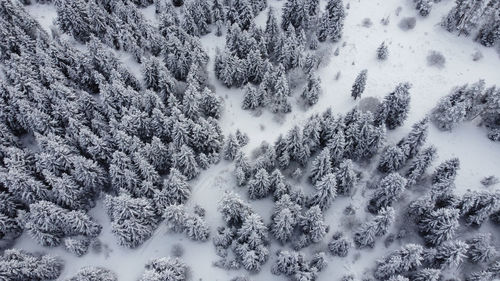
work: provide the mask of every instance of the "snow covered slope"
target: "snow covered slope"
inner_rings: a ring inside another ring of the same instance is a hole
[[[381,98],[394,89],[398,83],[407,81],[412,84],[410,113],[405,125],[388,134],[389,141],[397,141],[409,131],[412,124],[423,118],[443,95],[448,94],[452,87],[485,79],[487,85],[500,83],[500,56],[493,48],[485,48],[467,38],[448,33],[439,26],[440,18],[453,6],[453,1],[445,0],[435,5],[429,17],[421,18],[414,9],[410,0],[359,0],[345,2],[350,5],[341,42],[330,46],[329,58],[319,72],[323,92],[317,104],[305,111],[296,101],[292,102],[292,112],[279,119],[265,109],[260,116],[241,109],[243,94],[241,89],[228,89],[210,72],[210,83],[215,85],[217,94],[225,98],[225,109],[220,122],[225,134],[234,133],[237,128],[249,134],[250,142],[244,149],[249,153],[264,141],[271,143],[281,134],[285,133],[293,126],[304,121],[311,115],[332,107],[334,113],[345,113],[357,104],[350,96],[350,90],[356,76],[362,69],[368,69],[368,78],[364,97],[371,96]],[[15,246],[32,251],[48,252],[65,258],[66,265],[60,279],[64,280],[83,266],[90,265],[104,266],[116,272],[122,281],[137,280],[144,270],[144,264],[151,258],[171,255],[174,245],[179,244],[184,248],[183,258],[192,269],[191,280],[228,280],[235,276],[247,275],[245,271],[225,271],[211,265],[218,258],[211,242],[199,243],[188,240],[183,235],[168,233],[163,223],[156,231],[153,237],[137,249],[131,250],[119,246],[111,233],[109,220],[100,204],[90,212],[104,227],[100,238],[103,247],[99,253],[92,252],[80,258],[69,255],[61,248],[51,249],[43,248],[27,237],[21,237]],[[442,132],[430,125],[428,143],[437,146],[439,158],[434,164],[452,157],[458,157],[461,161],[461,167],[456,181],[458,194],[478,187],[480,178],[500,172],[500,144],[486,139],[484,130],[473,123],[466,123],[458,126],[453,132]],[[207,209],[206,217],[213,233],[216,227],[223,224],[217,209],[217,204],[225,190],[235,190],[246,198],[245,190],[236,188],[233,173],[233,163],[222,161],[218,164],[204,172],[192,183],[193,193],[189,203],[190,208],[197,204]],[[382,241],[377,241],[375,249],[353,250],[347,258],[342,259],[329,256],[329,267],[321,273],[318,280],[338,280],[347,273],[352,273],[360,277],[366,268],[372,268],[377,260],[386,250]],[[336,199],[326,215],[332,234],[342,226],[342,212],[347,205],[352,204],[360,215],[364,213],[365,198],[359,192],[352,198]],[[48,31],[55,14],[51,6],[35,4],[29,6],[28,10]],[[224,48],[224,39],[212,33],[202,38],[203,46],[210,56],[209,70],[213,70],[213,60],[216,47]],[[251,280],[286,280],[270,274],[270,269],[277,247],[275,242],[270,250],[271,257],[259,274],[251,276]],[[426,58],[431,50],[442,52],[446,59],[444,68],[428,67]],[[271,198],[251,203],[268,223],[272,204]],[[416,28],[404,32],[397,25],[403,17],[417,17]],[[376,48],[384,41],[389,45],[389,59],[382,62],[376,59]],[[277,9],[277,16],[284,1],[269,0],[269,4]],[[472,61],[472,55],[478,49],[485,56],[479,61]],[[265,11],[257,17],[258,24],[264,25],[267,12]],[[306,251],[326,248],[327,238],[324,243],[315,245]],[[361,22],[367,17],[374,23],[369,27],[364,27]],[[389,25],[380,24],[380,20],[389,17]],[[301,86],[295,89],[294,99],[298,98]],[[402,12],[396,15],[397,6],[402,6]],[[145,14],[153,17],[150,6]],[[340,51],[338,57],[333,54],[337,47]],[[399,247],[395,242],[389,249],[395,249]],[[341,71],[340,79],[336,80],[335,75]],[[137,66],[129,66],[137,71]]]

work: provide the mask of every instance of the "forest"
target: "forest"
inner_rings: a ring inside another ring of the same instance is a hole
[[[500,16],[500,0],[12,0],[0,0],[0,281],[31,281],[54,280],[81,281],[287,280],[296,281],[332,280],[345,281],[489,281],[500,280],[500,88]]]

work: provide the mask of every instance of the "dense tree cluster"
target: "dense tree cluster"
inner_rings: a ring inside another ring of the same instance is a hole
[[[67,280],[68,281],[93,281],[97,280],[102,281],[118,281],[116,274],[109,270],[105,268],[99,267],[83,267],[72,277]]]
[[[180,21],[176,10],[167,3],[157,3],[159,27],[151,26],[137,8],[149,6],[153,1],[78,1],[53,1],[57,11],[56,25],[59,30],[50,37],[19,3],[5,0],[0,3],[1,22],[0,63],[9,68],[0,81],[0,182],[2,207],[0,214],[2,240],[16,238],[24,228],[40,244],[46,246],[63,245],[65,249],[77,255],[85,254],[93,238],[99,234],[101,227],[86,214],[102,191],[109,193],[105,198],[105,206],[112,222],[112,230],[122,246],[137,247],[151,236],[168,206],[185,203],[190,195],[189,180],[197,176],[201,170],[218,161],[224,143],[222,132],[217,122],[221,112],[222,101],[206,85],[207,54],[202,49],[196,33],[186,29],[187,19]],[[208,1],[200,0],[186,6],[186,13],[192,13],[198,32],[204,33],[202,20],[211,25],[214,15]],[[143,77],[139,80],[119,61],[108,47],[129,52],[141,64]],[[77,49],[59,36],[58,32],[67,33],[85,46]],[[188,235],[198,237],[199,219],[190,219]]]
[[[0,257],[0,279],[5,280],[19,281],[30,280],[56,280],[61,273],[63,266],[61,261],[49,255],[37,256],[15,249],[8,249]]]
[[[433,110],[432,114],[432,118],[437,127],[442,130],[451,130],[459,123],[463,121],[471,121],[478,117],[481,117],[481,122],[488,130],[488,138],[494,141],[500,141],[500,90],[493,86],[486,89],[484,80],[481,80],[471,85],[466,84],[462,86],[454,88],[450,94],[442,98]]]
[[[447,16],[443,19],[442,24],[444,28],[450,32],[458,32],[458,35],[463,34],[467,36],[471,35],[474,31],[478,31],[477,34],[476,41],[487,47],[490,47],[496,44],[500,39],[500,4],[494,0],[475,0],[471,1],[463,0],[455,0],[456,4],[450,11]],[[425,7],[417,8],[420,10],[426,10]]]
[[[328,3],[325,11],[320,15],[319,1],[287,0],[282,10],[281,27],[278,23],[274,9],[270,8],[267,17],[265,28],[261,29],[253,21],[253,17],[265,7],[265,3],[261,4],[260,1],[247,1],[242,0],[232,3],[228,13],[229,21],[225,47],[223,51],[218,50],[215,60],[215,75],[225,85],[229,87],[240,87],[246,84],[242,109],[255,109],[261,107],[267,107],[274,113],[287,113],[291,111],[291,105],[289,99],[292,90],[286,73],[293,69],[302,69],[307,76],[307,82],[301,96],[307,105],[315,104],[321,91],[318,79],[313,72],[315,55],[304,51],[308,49],[314,50],[318,48],[318,41],[324,41],[328,38],[335,42],[339,40],[342,34],[343,24],[345,14],[342,0],[333,0]],[[232,15],[233,11],[237,13],[236,17]],[[252,9],[251,5],[258,6]]]
[[[325,258],[324,253],[321,252],[314,255],[310,261],[307,261],[303,254],[301,252],[287,251],[279,251],[275,262],[271,270],[273,274],[278,275],[283,275],[287,276],[291,280],[305,280],[312,281],[316,280],[318,274],[325,266]]]
[[[146,269],[140,280],[143,281],[183,281],[188,280],[188,274],[189,268],[181,259],[177,258],[164,257],[160,258],[154,259],[148,262],[145,267]]]

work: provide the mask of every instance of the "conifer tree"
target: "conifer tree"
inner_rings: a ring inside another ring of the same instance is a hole
[[[188,279],[188,275],[189,267],[181,259],[177,258],[164,257],[160,258],[153,259],[147,263],[145,267],[146,269],[140,280],[141,281],[160,281],[165,280],[180,281],[184,281]]]
[[[100,267],[95,267],[90,266],[86,267],[83,267],[80,269],[78,271],[74,276],[67,280],[70,281],[91,281],[95,280],[106,281],[118,281],[118,279],[115,273],[114,273],[108,269]]]
[[[344,158],[346,143],[346,142],[343,130],[340,130],[331,137],[328,141],[326,145],[330,150],[331,159],[332,165],[337,166]]]
[[[436,248],[436,253],[434,257],[434,261],[437,267],[446,268],[458,267],[463,261],[466,257],[469,246],[465,242],[457,240],[452,241],[448,241]]]
[[[304,137],[302,131],[298,126],[296,126],[290,130],[287,135],[286,142],[286,150],[289,156],[290,156],[290,160],[294,160],[304,166],[305,165],[310,154],[310,152],[304,144]]]
[[[421,16],[424,17],[428,16],[431,10],[432,6],[432,1],[426,0],[414,0],[415,4],[415,6]]]
[[[500,16],[498,12],[494,12],[486,21],[480,28],[477,36],[475,40],[482,44],[483,46],[490,47],[496,44],[500,39]]]
[[[282,243],[284,243],[288,241],[292,235],[294,229],[297,224],[297,219],[289,208],[284,208],[277,213],[273,215],[271,227],[271,233],[276,239]]]
[[[311,106],[317,103],[318,99],[319,99],[319,95],[321,92],[320,79],[314,76],[315,75],[310,74],[307,79],[307,84],[303,91],[301,95],[302,99],[306,102],[307,105]]]
[[[7,249],[0,258],[1,277],[6,280],[18,281],[29,280],[56,280],[60,275],[63,269],[63,265],[61,261],[53,256],[47,255],[40,256],[38,257],[32,254],[16,249]]]
[[[177,153],[173,156],[174,161],[173,166],[178,170],[185,176],[186,176],[188,180],[195,178],[199,173],[199,169],[198,164],[195,158],[195,155],[192,149],[186,145],[182,145]]]
[[[322,240],[328,231],[328,227],[324,221],[323,214],[319,206],[316,205],[308,209],[301,218],[299,225],[305,238],[305,244],[299,244],[295,246],[301,248],[306,246],[311,243],[317,243]]]
[[[353,163],[351,159],[346,159],[341,162],[339,166],[334,170],[337,180],[337,190],[338,194],[342,195],[346,195],[348,196],[352,194],[354,189],[354,185],[356,184],[357,180],[357,175],[354,169]]]
[[[248,191],[250,199],[258,199],[266,197],[269,194],[270,190],[270,186],[269,175],[265,169],[261,167],[256,173],[253,178],[249,182],[248,187]]]
[[[410,99],[409,89],[412,87],[409,83],[402,83],[397,86],[395,90],[386,96],[383,101],[379,106],[375,119],[376,124],[381,124],[385,123],[388,129],[392,130],[397,127],[401,126],[407,117],[409,109]]]
[[[344,237],[342,233],[337,233],[333,235],[332,239],[328,244],[328,248],[329,250],[332,255],[342,257],[346,257],[349,251],[349,250],[352,246],[352,242],[348,239]]]
[[[412,280],[417,281],[437,281],[441,280],[441,270],[437,269],[428,268],[424,268],[419,270],[412,275]]]
[[[247,109],[251,110],[255,109],[264,105],[263,102],[263,97],[261,96],[261,92],[257,89],[249,84],[245,87],[245,92],[242,107],[243,109]]]
[[[378,261],[377,264],[374,275],[376,278],[381,280],[397,274],[402,274],[415,269],[422,264],[423,260],[423,254],[424,250],[422,246],[417,244],[406,244],[406,245],[383,258],[383,259]]]
[[[151,236],[158,223],[158,216],[149,200],[142,198],[132,198],[123,191],[119,196],[115,197],[108,195],[106,196],[104,201],[106,210],[112,222],[111,225],[112,231],[118,240],[119,244],[126,247],[134,248],[140,245]]]
[[[457,175],[457,171],[460,167],[460,162],[458,158],[453,158],[443,162],[437,167],[432,176],[431,181],[433,185],[433,192],[438,193],[445,193],[449,191],[449,189],[453,187],[453,183]]]
[[[163,212],[164,208],[170,205],[180,204],[184,204],[189,198],[191,193],[190,187],[187,181],[187,178],[176,169],[172,168],[167,178],[163,181],[163,185],[160,191],[155,191],[154,197],[154,202],[159,211]]]
[[[224,221],[230,226],[239,226],[243,221],[248,214],[254,213],[250,205],[242,200],[239,196],[232,192],[225,192],[220,202],[219,201],[218,209],[221,213]]]
[[[324,177],[326,175],[331,173],[332,172],[332,168],[330,160],[330,151],[328,148],[324,148],[320,153],[315,159],[312,164],[311,173],[310,177],[313,184],[314,184]]]
[[[475,263],[479,263],[488,262],[492,260],[497,255],[497,251],[492,243],[491,238],[491,233],[486,233],[482,234],[479,234],[465,241],[469,246],[468,250],[468,254],[469,260]]]
[[[450,240],[454,236],[455,232],[459,226],[459,212],[457,209],[445,208],[439,208],[441,209],[434,210],[423,215],[421,219],[419,220],[418,225],[420,231],[424,236],[426,242],[431,245],[440,245],[445,241]]]
[[[86,239],[65,238],[64,241],[64,248],[69,252],[79,257],[85,255],[88,251],[90,244],[90,240]]]
[[[488,1],[480,0],[468,1],[460,0],[456,0],[456,6],[450,10],[449,14],[443,19],[442,25],[450,32],[458,31],[459,35],[462,34],[469,35],[472,30],[476,28],[484,12],[487,8]]]
[[[380,46],[377,49],[377,59],[383,61],[387,59],[388,57],[388,48],[384,41],[382,42]]]
[[[336,175],[332,173],[328,173],[323,176],[320,180],[315,183],[316,193],[311,197],[309,201],[309,205],[312,206],[316,205],[320,207],[320,209],[324,211],[330,207],[337,194],[337,190],[336,188],[337,184],[336,179]]]
[[[373,195],[368,208],[370,211],[375,212],[379,211],[382,208],[391,206],[393,202],[399,198],[403,192],[405,188],[406,183],[406,179],[402,177],[397,173],[391,173],[382,179],[379,184],[377,189]]]
[[[279,25],[276,17],[274,8],[271,7],[268,12],[266,23],[265,32],[266,44],[267,52],[269,56],[272,61],[276,61],[277,58],[280,52],[282,37],[283,39],[283,34],[282,30]]]
[[[273,94],[270,98],[269,105],[270,108],[273,113],[287,113],[291,111],[291,105],[288,99],[289,94],[290,96],[290,91],[287,78],[286,79],[284,68],[279,68],[276,83],[274,89],[275,90]]]
[[[394,209],[390,207],[382,208],[376,216],[372,220],[365,223],[354,233],[353,239],[355,244],[358,248],[373,247],[375,242],[375,238],[386,234],[389,228],[394,221]]]
[[[400,146],[394,145],[389,145],[383,151],[379,161],[378,170],[385,173],[395,172],[401,168],[406,161],[407,158]]]
[[[470,225],[480,225],[491,215],[499,211],[500,211],[500,193],[495,191],[495,193],[487,191],[470,191],[463,195],[461,202],[459,203],[460,211],[461,215],[465,217],[466,223]]]
[[[366,84],[367,76],[367,70],[365,69],[361,71],[356,78],[351,91],[351,95],[355,100],[361,97],[361,94],[364,92]]]
[[[436,149],[434,146],[430,146],[420,152],[417,155],[411,164],[410,167],[406,173],[406,178],[408,181],[408,186],[411,186],[417,183],[424,174],[428,167],[429,167],[436,156]]]
[[[410,159],[417,155],[420,149],[425,142],[427,138],[428,130],[428,118],[424,118],[424,119],[412,125],[412,129],[407,136],[400,140],[398,145],[403,151],[407,159]]]
[[[239,144],[237,138],[232,134],[230,134],[225,142],[222,153],[225,160],[234,160],[237,154],[239,148]]]
[[[322,42],[329,38],[334,42],[339,41],[342,35],[343,25],[344,27],[345,12],[342,0],[329,0],[327,4],[326,9],[320,20],[318,32],[318,39]]]

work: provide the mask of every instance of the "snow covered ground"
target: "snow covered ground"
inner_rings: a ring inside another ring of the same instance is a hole
[[[439,25],[441,18],[452,7],[454,0],[445,0],[435,5],[429,17],[423,18],[418,16],[410,0],[357,0],[344,2],[350,5],[341,42],[328,46],[331,50],[329,57],[319,72],[323,92],[317,104],[305,111],[297,102],[301,86],[297,88],[293,98],[292,112],[279,119],[265,109],[259,117],[253,112],[241,110],[243,94],[241,89],[228,89],[215,79],[213,72],[209,75],[210,83],[215,85],[217,94],[224,97],[225,105],[221,125],[225,134],[233,133],[238,129],[249,134],[250,142],[244,149],[248,154],[263,141],[271,143],[281,134],[285,134],[291,127],[302,122],[315,113],[320,113],[332,106],[334,113],[345,113],[357,104],[350,96],[350,90],[356,76],[363,69],[368,69],[368,80],[363,97],[371,96],[381,98],[393,90],[398,83],[408,81],[413,85],[411,92],[412,97],[410,113],[405,125],[389,133],[389,141],[397,141],[409,131],[412,124],[421,119],[433,108],[440,97],[448,94],[452,87],[485,79],[487,85],[500,84],[499,66],[500,60],[499,54],[493,48],[486,48],[465,37],[458,37],[443,30]],[[137,249],[131,250],[119,246],[112,235],[108,218],[100,204],[90,212],[104,227],[100,238],[103,249],[99,252],[92,252],[80,258],[70,255],[61,248],[50,249],[41,247],[25,235],[14,246],[32,251],[48,252],[63,257],[67,262],[60,279],[64,280],[83,266],[93,265],[106,267],[116,272],[122,281],[137,280],[144,271],[144,265],[149,259],[171,255],[173,246],[179,243],[184,249],[183,258],[191,268],[191,280],[228,280],[235,276],[247,275],[246,271],[226,271],[212,266],[212,262],[218,259],[211,241],[203,243],[193,242],[181,235],[169,233],[163,223],[157,230],[153,237]],[[486,136],[486,132],[472,122],[461,124],[451,132],[441,132],[431,125],[427,143],[437,146],[439,158],[435,163],[457,156],[462,163],[456,182],[458,194],[479,187],[480,178],[500,172],[500,143],[491,142]],[[222,161],[191,182],[193,191],[189,206],[199,205],[206,209],[206,218],[213,234],[216,227],[224,224],[217,210],[217,204],[225,190],[235,190],[247,199],[246,190],[237,188],[233,176],[233,163]],[[354,273],[359,279],[366,268],[372,268],[376,259],[382,256],[385,250],[383,239],[379,239],[374,249],[353,250],[347,258],[328,257],[330,265],[320,275],[318,280],[338,280],[347,273]],[[336,199],[325,215],[331,230],[324,242],[311,247],[306,251],[324,249],[332,233],[340,229],[342,212],[351,202],[359,214],[364,214],[365,201],[359,191],[351,198]],[[26,8],[48,32],[56,13],[53,6],[34,4]],[[224,48],[224,39],[212,33],[202,38],[202,44],[210,56],[209,70],[213,70],[213,60],[216,47]],[[286,280],[270,274],[270,269],[277,246],[274,242],[269,260],[259,274],[250,276],[252,280]],[[428,67],[426,58],[431,50],[442,52],[446,59],[445,68]],[[268,223],[272,206],[271,199],[251,202],[258,212]],[[416,28],[404,32],[397,26],[403,17],[417,17]],[[384,41],[389,45],[389,59],[382,62],[376,59],[376,48]],[[139,65],[133,64],[127,54],[118,55],[136,75],[140,74]],[[269,4],[276,9],[278,17],[284,1],[269,0]],[[153,6],[144,9],[144,14],[155,24]],[[477,49],[485,56],[479,61],[472,61],[472,55]],[[257,23],[264,26],[267,14],[267,10],[257,17]],[[374,23],[369,27],[364,27],[361,22],[367,17]],[[388,17],[391,23],[384,25],[379,21]],[[341,48],[338,56],[333,55],[335,48]],[[396,16],[397,6],[402,6],[402,11]],[[390,249],[395,249],[400,246],[394,243]],[[335,76],[340,71],[340,79],[336,81]],[[322,1],[322,8],[327,1]]]

